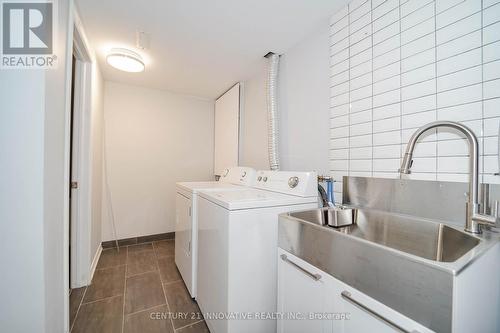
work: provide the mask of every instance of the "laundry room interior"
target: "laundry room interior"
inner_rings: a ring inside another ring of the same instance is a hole
[[[0,115],[2,160],[0,220],[4,221],[1,262],[6,268],[0,304],[0,332],[93,333],[175,332],[180,333],[348,333],[375,332],[442,333],[500,333],[500,0],[216,0],[210,1],[40,0],[38,5],[1,0],[3,22],[28,21],[29,28],[4,30],[0,74]],[[46,9],[51,10],[51,64],[22,66],[16,31],[27,31],[23,42],[45,45]]]

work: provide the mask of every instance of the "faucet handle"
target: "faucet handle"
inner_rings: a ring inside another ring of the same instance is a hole
[[[497,223],[498,223],[498,219],[500,218],[499,201],[500,200],[495,200],[492,213],[492,216],[496,218],[497,219]]]
[[[493,205],[491,214],[487,215],[478,213],[479,214],[473,214],[472,219],[477,223],[481,225],[486,225],[491,227],[498,228],[500,227],[500,214],[499,201],[497,200],[496,199]]]

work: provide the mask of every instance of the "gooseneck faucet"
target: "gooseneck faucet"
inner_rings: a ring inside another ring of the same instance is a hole
[[[498,200],[496,204],[494,216],[480,214],[478,193],[479,183],[479,175],[478,171],[479,167],[479,147],[477,138],[473,132],[467,127],[459,123],[450,121],[436,121],[423,126],[416,131],[409,140],[399,173],[404,174],[410,174],[413,161],[413,152],[418,140],[423,134],[429,130],[440,127],[448,127],[459,131],[464,134],[468,141],[469,145],[469,191],[468,200],[466,206],[466,216],[465,231],[476,234],[482,233],[481,224],[495,226],[499,220],[498,215]]]
[[[318,176],[318,183],[321,182],[325,182],[327,186],[327,190],[326,193],[324,189],[319,183],[318,185],[318,189],[321,195],[324,208],[325,207],[334,207],[335,203],[333,197],[333,181],[334,183],[333,177],[329,176]]]

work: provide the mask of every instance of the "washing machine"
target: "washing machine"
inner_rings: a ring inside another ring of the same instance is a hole
[[[311,172],[258,171],[254,188],[246,188],[235,191],[200,191],[198,195],[198,275],[197,300],[211,333],[276,333],[276,318],[272,317],[276,310],[278,227],[278,214],[296,210],[312,209],[318,207],[317,185],[317,173]]]
[[[196,298],[197,254],[197,199],[198,193],[201,189],[208,190],[235,190],[243,187],[252,185],[256,179],[256,172],[254,169],[245,167],[234,167],[225,169],[218,181],[194,182],[180,182],[176,183],[176,206],[175,241],[175,262],[189,292],[192,298]]]

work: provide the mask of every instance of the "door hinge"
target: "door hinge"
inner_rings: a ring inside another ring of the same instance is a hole
[[[78,182],[76,181],[72,181],[70,185],[71,189],[78,189]]]
[[[188,253],[191,254],[191,241],[189,241],[188,244]]]
[[[192,210],[190,206],[189,209],[189,216],[192,216]]]

